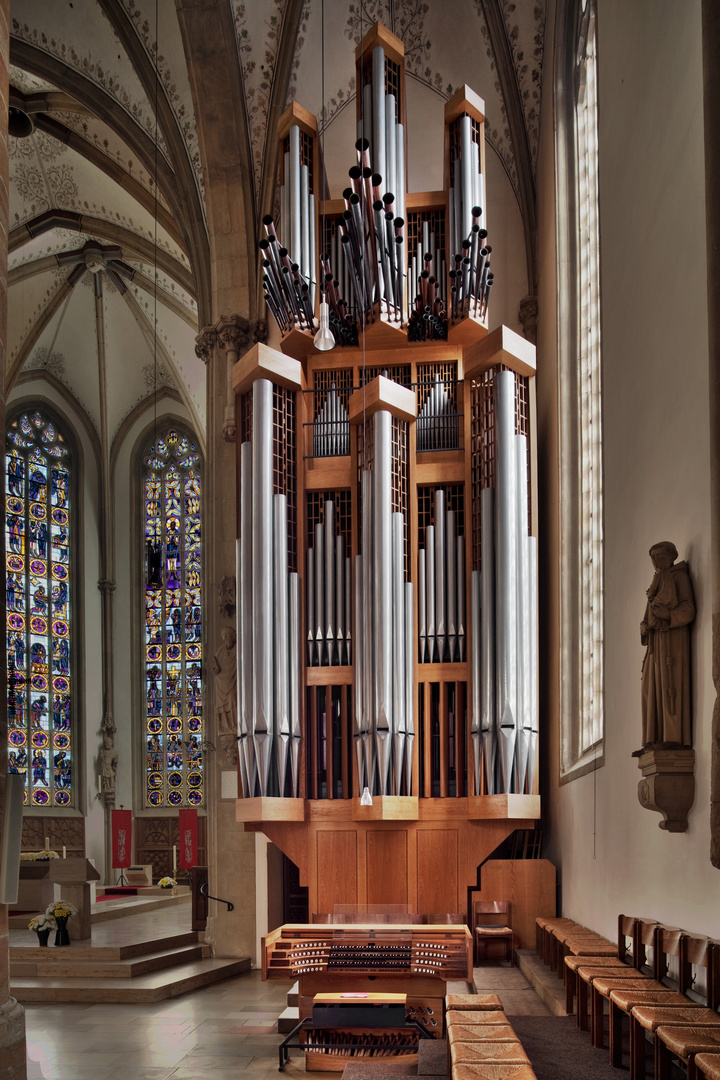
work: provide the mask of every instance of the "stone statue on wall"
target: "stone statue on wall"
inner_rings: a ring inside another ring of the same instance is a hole
[[[641,642],[647,647],[642,669],[642,691],[643,751],[653,747],[691,747],[692,741],[690,678],[690,625],[695,617],[694,595],[686,561],[675,563],[678,553],[674,544],[666,541],[653,545],[649,553],[656,573],[647,592],[647,606],[641,626]]]
[[[106,726],[103,731],[103,740],[99,755],[101,786],[102,795],[114,795],[116,788],[116,778],[118,763],[118,752],[114,745],[113,732]]]
[[[232,626],[224,625],[221,632],[223,644],[217,649],[212,662],[212,670],[215,677],[216,711],[218,726],[218,731],[225,756],[230,761],[237,761],[237,666],[236,633]]]

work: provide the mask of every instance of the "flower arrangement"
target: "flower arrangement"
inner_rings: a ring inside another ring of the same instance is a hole
[[[158,883],[161,888],[166,889],[170,889],[176,887],[176,881],[171,877],[166,876],[160,879]]]
[[[56,919],[61,918],[66,918],[77,914],[77,907],[66,901],[61,900],[51,903],[47,908],[45,914]]]
[[[47,861],[60,858],[59,854],[53,850],[46,849],[39,852],[21,852],[20,857],[20,861],[32,862],[41,861]]]
[[[49,931],[57,929],[57,923],[54,916],[44,913],[33,918],[28,925],[28,929],[37,933],[45,931]]]

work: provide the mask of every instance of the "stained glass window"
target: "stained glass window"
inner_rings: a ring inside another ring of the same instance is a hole
[[[201,498],[200,454],[192,439],[173,427],[156,438],[144,457],[143,488],[144,492],[145,588],[145,685],[146,805],[150,807],[197,807],[204,803],[202,680],[202,621]]]
[[[54,423],[40,411],[23,413],[10,423],[7,435],[6,464],[6,623],[8,686],[9,771],[25,776],[25,804],[37,807],[68,807],[74,804],[71,651],[71,539],[70,484],[72,463],[68,445]]]

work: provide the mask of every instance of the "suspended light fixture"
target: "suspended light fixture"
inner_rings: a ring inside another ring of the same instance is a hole
[[[361,806],[373,806],[373,801],[372,796],[370,792],[369,787],[365,786],[361,797],[360,802]]]
[[[321,96],[322,140],[323,178],[323,219],[322,238],[323,244],[325,239],[326,207],[326,199],[327,193],[324,173],[325,165],[325,71],[324,52],[325,34],[324,11],[324,0],[321,6]],[[314,337],[314,345],[320,351],[330,351],[335,345],[335,338],[330,328],[329,315],[329,305],[323,299],[320,304],[320,317],[319,328]]]

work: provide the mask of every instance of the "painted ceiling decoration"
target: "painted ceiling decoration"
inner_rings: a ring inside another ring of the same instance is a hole
[[[158,379],[163,388],[179,396],[203,438],[205,422],[205,367],[195,354],[195,335],[221,314],[211,308],[211,267],[203,125],[209,118],[195,99],[194,43],[187,40],[184,0],[158,0],[157,35],[153,0],[13,0],[10,81],[18,137],[10,137],[9,353],[11,381],[46,375],[62,383],[96,430],[100,430],[99,400],[108,402],[107,431],[115,433],[154,393],[155,308],[157,303]],[[325,5],[325,101],[321,100],[321,0],[219,0],[235,38],[237,79],[246,126],[240,142],[250,167],[244,219],[254,225],[274,204],[276,188],[276,119],[293,98],[318,115],[329,144],[355,122],[354,49],[374,21],[382,21],[405,43],[407,79],[417,87],[417,101],[446,101],[463,82],[485,94],[488,140],[512,185],[526,226],[526,242],[531,252],[546,9],[546,0],[456,0],[451,21],[444,4],[414,0],[328,0]],[[105,377],[98,363],[91,265],[102,275],[108,351]],[[101,396],[98,378],[109,380]]]

